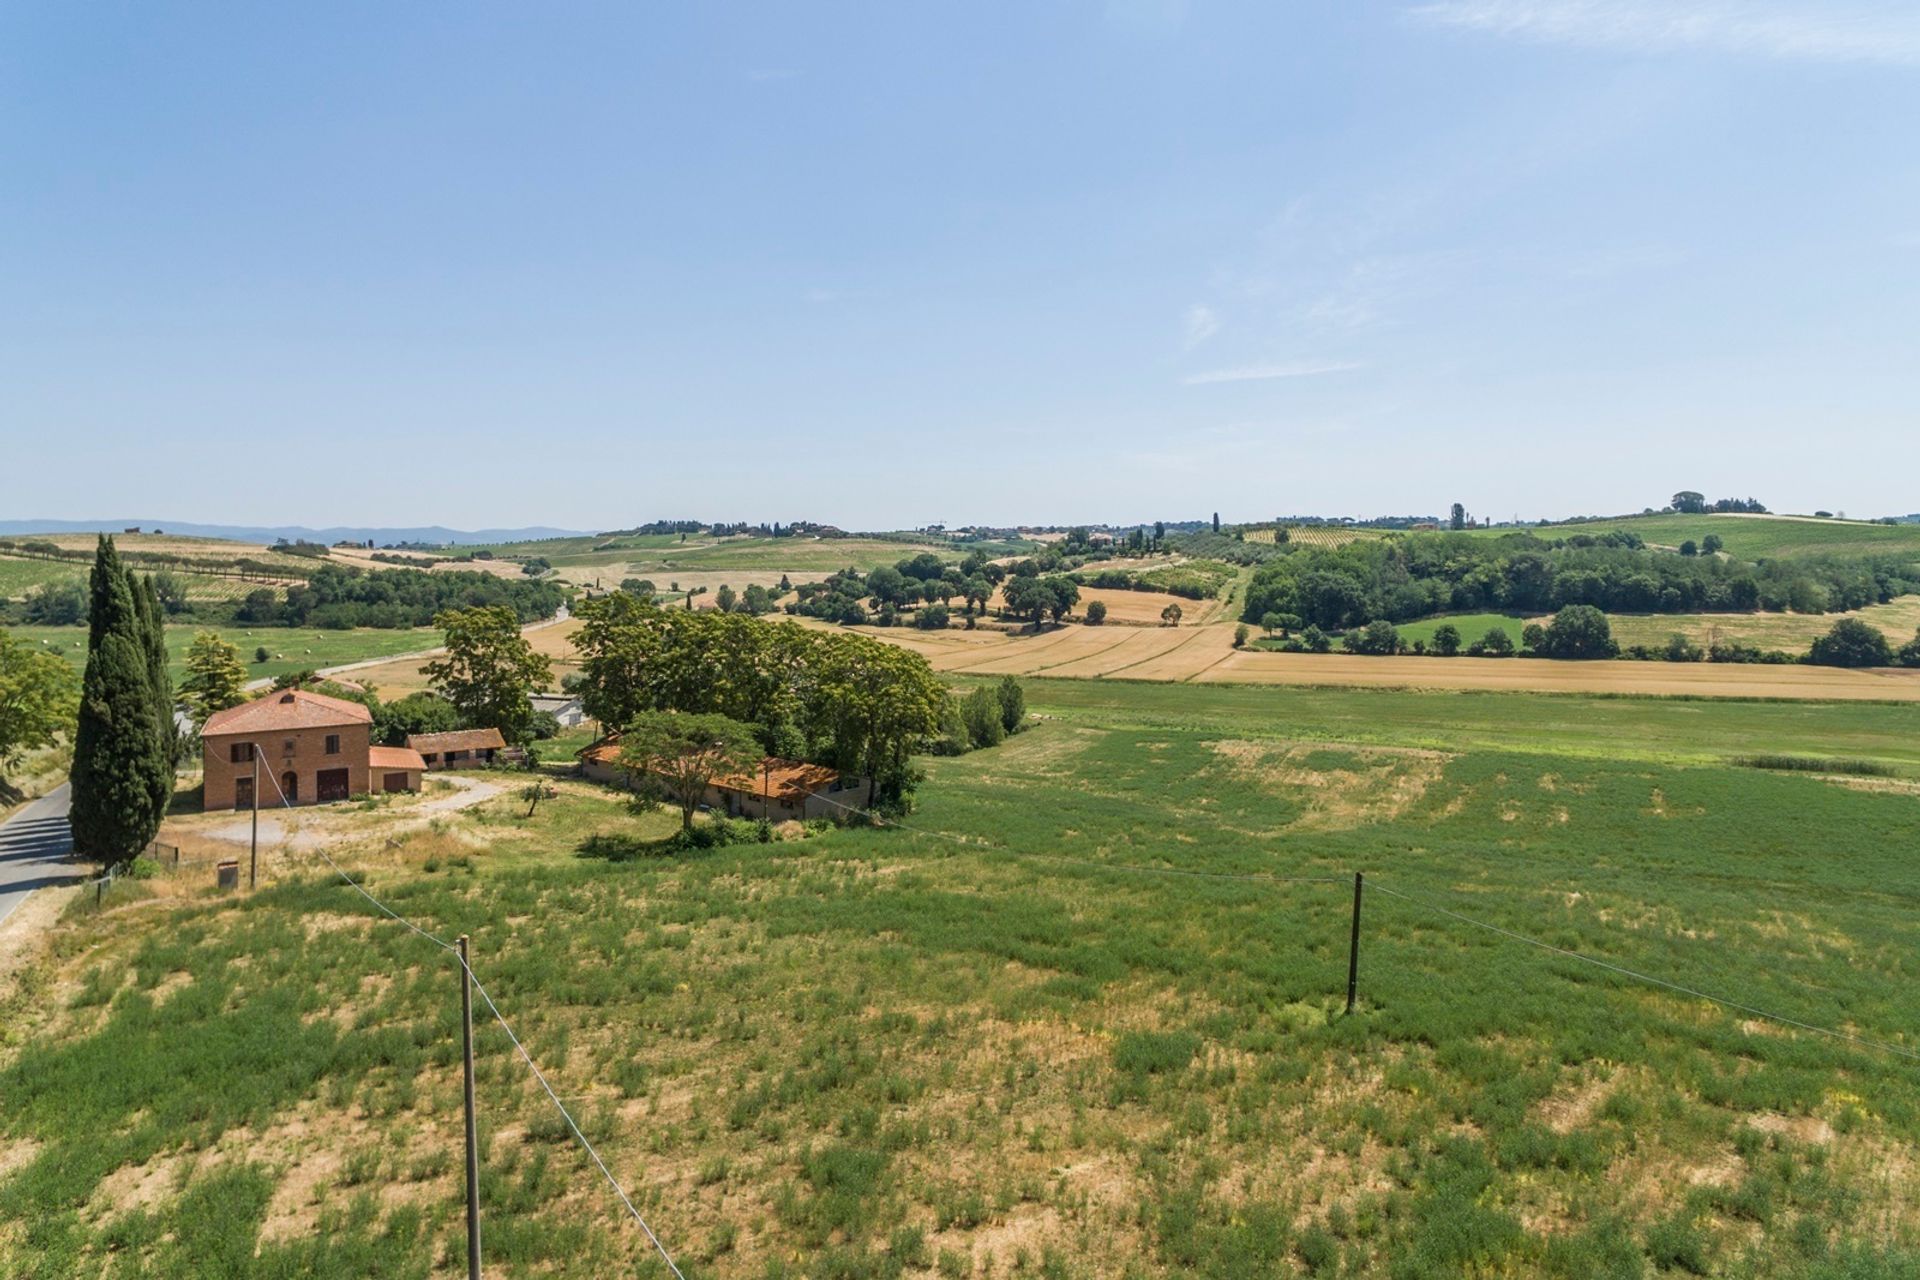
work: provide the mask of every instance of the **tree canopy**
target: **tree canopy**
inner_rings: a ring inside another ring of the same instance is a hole
[[[551,683],[551,661],[535,651],[521,630],[515,611],[505,606],[487,606],[438,614],[434,623],[444,631],[446,654],[424,666],[431,687],[453,705],[471,726],[496,727],[509,742],[525,742],[532,713],[529,695]],[[608,599],[632,600],[622,592]]]
[[[639,715],[622,730],[620,760],[633,777],[636,791],[675,803],[680,808],[684,830],[688,830],[710,784],[715,778],[744,773],[760,761],[760,746],[752,726],[723,715],[649,712]]]

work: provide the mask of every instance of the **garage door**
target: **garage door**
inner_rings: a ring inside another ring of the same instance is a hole
[[[342,768],[321,771],[317,774],[316,783],[317,799],[322,802],[343,800],[349,797],[349,769]]]
[[[386,773],[383,778],[383,790],[390,793],[397,792],[404,792],[409,790],[409,776],[406,772]]]

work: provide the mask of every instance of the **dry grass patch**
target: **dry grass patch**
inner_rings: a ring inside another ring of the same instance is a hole
[[[1303,802],[1305,812],[1293,825],[1306,830],[1344,830],[1397,819],[1421,799],[1443,771],[1450,756],[1433,750],[1237,740],[1220,740],[1211,745],[1239,776],[1265,788],[1294,794]]]

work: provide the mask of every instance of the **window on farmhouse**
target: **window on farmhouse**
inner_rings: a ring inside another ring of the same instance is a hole
[[[325,737],[325,754],[336,755],[340,753],[340,735],[330,734]]]

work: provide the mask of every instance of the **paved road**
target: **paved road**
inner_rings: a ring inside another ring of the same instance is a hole
[[[0,922],[4,922],[37,888],[78,882],[88,877],[86,868],[67,861],[72,848],[71,834],[68,822],[69,787],[63,783],[58,789],[24,807],[0,827]]]

